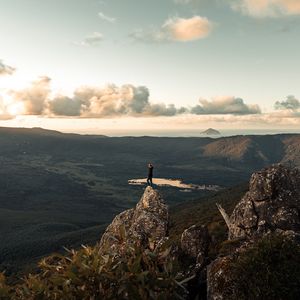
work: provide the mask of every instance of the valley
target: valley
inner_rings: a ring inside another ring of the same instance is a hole
[[[7,270],[7,274],[21,271],[39,258],[53,252],[62,251],[64,247],[78,247],[82,244],[95,244],[99,239],[103,231],[115,215],[128,208],[134,206],[144,189],[144,185],[131,185],[127,182],[133,178],[142,178],[146,175],[148,162],[155,164],[155,178],[182,178],[182,182],[191,186],[217,186],[223,189],[246,182],[252,172],[265,166],[277,162],[300,165],[300,135],[239,136],[215,139],[207,138],[169,138],[147,137],[124,137],[114,138],[99,136],[68,134],[36,128],[31,129],[15,128],[0,128],[0,232],[2,241],[0,247],[0,270]],[[181,192],[186,188],[163,184],[158,188],[169,206],[196,201],[200,204],[217,191],[198,188],[191,189],[187,192]]]

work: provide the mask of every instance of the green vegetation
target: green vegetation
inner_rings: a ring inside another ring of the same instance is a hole
[[[83,247],[79,251],[71,250],[65,256],[57,254],[43,259],[39,264],[39,272],[25,277],[22,282],[14,284],[7,284],[4,274],[0,274],[0,299],[6,300],[45,299],[63,299],[67,300],[86,299],[139,299],[143,300],[152,299],[186,299],[189,289],[188,284],[192,278],[182,278],[183,262],[178,260],[172,253],[171,248],[165,244],[154,250],[147,249],[143,250],[133,243],[122,246],[122,254],[111,253],[100,256],[98,247]],[[255,242],[246,250],[242,252],[233,259],[226,268],[230,279],[223,284],[222,292],[226,299],[254,299],[299,299],[300,293],[300,245],[285,237],[276,235],[270,235]]]
[[[227,239],[227,227],[223,219],[216,206],[216,203],[221,204],[224,209],[230,214],[240,199],[241,199],[248,189],[248,184],[241,184],[241,185],[223,190],[212,195],[177,205],[170,208],[170,240],[178,244],[182,233],[185,229],[193,225],[207,225],[209,232],[212,237],[212,242],[210,248],[210,253],[211,259],[215,257],[223,246],[221,243]]]
[[[288,299],[300,299],[300,245],[285,237],[276,235],[271,235],[259,240],[248,249],[240,254],[229,266],[231,275],[231,279],[224,288],[226,299],[267,299]]]
[[[13,275],[20,271],[26,270],[39,259],[54,252],[62,251],[63,247],[78,248],[81,244],[94,245],[99,239],[103,231],[116,214],[134,206],[143,192],[144,186],[131,186],[126,183],[128,179],[139,178],[147,174],[146,163],[151,160],[155,165],[155,176],[170,178],[182,178],[185,182],[199,184],[213,184],[228,185],[240,178],[249,176],[247,172],[234,170],[230,176],[221,176],[229,169],[218,162],[215,166],[200,157],[202,146],[211,139],[187,138],[160,138],[148,137],[134,138],[130,137],[118,138],[111,138],[96,136],[85,136],[66,134],[39,129],[18,129],[0,128],[0,233],[1,237],[0,252],[0,271],[6,271],[6,275]],[[172,205],[207,195],[205,191],[180,192],[178,188],[161,187],[160,190],[168,204]]]
[[[247,190],[247,184],[242,184],[205,197],[172,206],[170,210],[170,238],[168,242],[155,250],[142,250],[133,244],[125,246],[121,255],[110,253],[106,255],[100,255],[97,247],[84,247],[79,250],[71,250],[65,255],[55,254],[41,260],[35,272],[24,277],[22,281],[13,282],[0,273],[0,299],[14,300],[83,299],[183,299],[189,290],[198,295],[199,299],[204,296],[206,291],[195,287],[192,278],[183,278],[181,270],[186,270],[191,262],[181,255],[176,258],[172,253],[170,244],[177,247],[183,230],[194,224],[200,225],[206,224],[212,237],[212,242],[209,255],[211,260],[220,255],[230,255],[241,241],[227,241],[227,228],[215,204],[220,203],[229,214]],[[227,267],[230,271],[230,280],[224,284],[224,292],[227,299],[299,299],[300,293],[300,246],[292,241],[281,236],[270,235],[263,239],[257,241],[250,247],[232,260]],[[55,226],[53,224],[46,229],[42,227],[37,233],[42,231],[57,232],[59,237],[61,231],[78,232],[77,228],[70,227],[69,223]],[[93,234],[82,229],[82,240]],[[94,227],[95,239],[100,240],[98,235],[100,227]],[[57,241],[57,247],[62,243],[63,239]],[[22,257],[22,248],[18,255]],[[74,241],[79,237],[75,234]],[[45,243],[49,240],[45,237]]]
[[[0,275],[0,299],[63,299],[67,300],[84,299],[141,299],[145,300],[150,299],[181,299],[186,292],[183,284],[186,281],[181,282],[177,275],[176,262],[170,253],[170,248],[162,247],[152,251],[148,249],[142,250],[137,246],[131,245],[125,246],[122,255],[116,255],[111,253],[106,255],[100,255],[97,248],[84,247],[78,251],[69,251],[68,256],[54,255],[44,259],[39,263],[40,273],[27,276],[22,283],[11,285],[6,284],[4,275]]]
[[[265,165],[281,160],[299,163],[299,135],[250,136],[249,147],[243,143],[244,137],[212,139],[208,138],[181,138],[133,137],[111,138],[100,136],[84,136],[73,134],[64,134],[37,128],[33,129],[0,128],[0,233],[1,237],[0,252],[0,271],[6,271],[7,275],[13,275],[20,271],[26,271],[42,257],[62,250],[64,246],[70,248],[78,248],[81,244],[94,245],[99,239],[103,231],[116,214],[134,206],[143,192],[143,186],[131,186],[127,184],[127,179],[140,178],[147,172],[146,163],[150,161],[155,165],[155,176],[165,178],[181,178],[185,183],[202,184],[215,184],[225,187],[236,185],[248,180],[251,173]],[[210,198],[211,193],[199,190],[183,193],[178,188],[160,187],[165,200],[171,207],[181,202],[186,203],[173,210],[171,236],[178,240],[179,232],[194,223],[208,224],[217,242],[225,238],[225,230],[214,204],[219,201],[230,213],[231,205],[230,193]],[[227,147],[228,143],[216,142],[235,139],[234,148],[240,149],[238,156]],[[196,207],[188,212],[189,202],[193,199],[199,199],[190,203]],[[232,190],[232,203],[237,199]],[[225,204],[221,201],[220,197],[224,198]],[[242,158],[242,164],[237,158]]]

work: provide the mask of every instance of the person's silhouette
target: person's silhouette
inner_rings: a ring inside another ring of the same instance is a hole
[[[147,184],[152,187],[153,183],[152,184],[153,172],[153,166],[150,162],[148,165],[148,171]]]

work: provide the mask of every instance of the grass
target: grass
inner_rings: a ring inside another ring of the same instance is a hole
[[[171,207],[170,212],[170,239],[178,244],[183,231],[193,225],[207,225],[213,241],[210,251],[212,256],[216,255],[219,251],[222,242],[227,239],[227,227],[215,204],[219,202],[229,215],[235,206],[248,189],[248,184],[241,184],[241,185],[223,190],[208,196]]]
[[[277,235],[269,235],[257,241],[229,263],[230,273],[230,279],[224,288],[223,293],[224,297],[230,300],[239,299],[243,300],[250,299],[264,299],[268,300],[279,299],[284,299],[295,300],[300,298],[300,245],[297,243],[285,237]]]

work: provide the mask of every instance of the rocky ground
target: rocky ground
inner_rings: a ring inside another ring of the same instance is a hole
[[[283,236],[296,242],[300,241],[300,220],[299,216],[300,206],[300,172],[296,169],[290,169],[281,165],[274,165],[252,175],[249,186],[249,190],[236,206],[230,217],[219,205],[220,211],[224,218],[228,227],[228,240],[233,246],[230,254],[217,257],[212,262],[208,257],[208,250],[211,239],[206,226],[194,225],[183,231],[181,238],[180,245],[174,246],[171,254],[180,259],[188,258],[189,266],[181,271],[190,281],[187,285],[188,293],[187,298],[192,300],[194,295],[198,294],[200,298],[206,297],[210,299],[227,299],[228,288],[232,279],[231,274],[231,263],[251,246],[258,239],[273,234]],[[100,254],[113,250],[120,255],[127,244],[135,241],[140,247],[154,249],[158,247],[168,239],[169,225],[169,215],[167,207],[159,192],[151,187],[147,187],[142,197],[135,208],[127,210],[116,216],[112,223],[107,228],[98,246]],[[234,295],[238,295],[238,291],[231,291]]]

